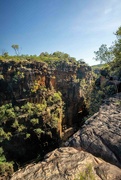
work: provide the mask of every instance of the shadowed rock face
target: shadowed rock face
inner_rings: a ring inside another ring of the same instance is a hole
[[[65,144],[67,146],[79,147],[85,149],[85,151],[92,153],[94,155],[98,156],[111,163],[117,165],[121,168],[121,93],[116,95],[108,100],[106,100],[104,105],[102,105],[98,113],[94,114],[92,117],[87,120],[80,130],[71,137]]]
[[[71,147],[66,147],[64,148],[60,148],[55,150],[51,152],[46,155],[44,161],[41,162],[37,164],[31,164],[20,170],[15,173],[11,179],[12,180],[73,180],[80,177],[82,175],[88,177],[90,178],[88,179],[104,180],[108,179],[113,180],[120,180],[121,174],[121,170],[117,167],[108,163],[107,163],[101,159],[97,158],[90,154],[86,152],[82,151],[80,151]]]

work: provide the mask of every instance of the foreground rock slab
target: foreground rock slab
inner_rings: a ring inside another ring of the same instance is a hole
[[[87,152],[81,151],[71,147],[63,147],[65,148],[60,148],[53,151],[47,154],[42,162],[35,164],[31,164],[13,174],[13,176],[10,180],[77,180],[81,177],[88,177],[89,179],[102,180],[120,180],[121,174],[121,169],[104,161],[101,159],[95,157]]]
[[[105,160],[120,167],[121,167],[121,92],[113,97],[105,101],[105,102],[101,107],[98,113],[95,114],[85,122],[84,126],[68,140],[64,145],[69,146],[81,148],[88,152],[89,152],[94,155],[100,157]]]

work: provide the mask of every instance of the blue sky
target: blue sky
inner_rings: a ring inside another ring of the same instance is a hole
[[[42,52],[52,53],[56,51],[61,51],[67,53],[78,60],[83,58],[89,65],[98,64],[93,59],[94,55],[94,51],[97,51],[101,44],[107,44],[109,47],[116,38],[114,34],[113,34],[118,28],[121,24],[121,0],[0,0],[0,55],[2,52],[2,50],[6,50],[9,54],[14,55],[14,51],[11,47],[12,44],[18,44],[21,48],[21,54],[34,54],[38,55]]]

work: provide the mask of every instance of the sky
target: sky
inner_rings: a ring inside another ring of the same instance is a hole
[[[76,58],[77,60],[82,59],[90,65],[100,64],[94,60],[95,55],[93,51],[98,51],[99,47],[103,44],[107,44],[109,47],[116,38],[114,34],[118,28],[121,24],[121,0],[0,0],[0,55],[3,51],[7,51],[10,55],[14,55],[15,53],[11,46],[13,44],[18,44],[20,48],[20,54],[27,54],[38,55],[42,52],[52,53],[56,51],[67,53],[71,56]]]

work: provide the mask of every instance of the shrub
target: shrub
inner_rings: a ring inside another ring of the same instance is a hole
[[[32,126],[33,125],[39,124],[39,119],[38,118],[35,118],[31,119]]]
[[[26,139],[30,138],[31,134],[27,133],[26,136],[26,138],[24,139]]]
[[[53,94],[53,100],[55,103],[59,101],[61,101],[61,93],[59,92],[57,92]]]
[[[13,172],[13,164],[12,163],[4,162],[0,162],[0,176],[11,176]]]
[[[38,137],[39,139],[41,135],[41,134],[45,132],[40,128],[36,128],[38,129],[34,129],[34,131]]]
[[[90,163],[86,168],[84,172],[81,172],[75,180],[95,180],[95,177],[92,169],[92,165]]]
[[[6,160],[3,149],[4,148],[0,147],[0,162],[5,162]]]

